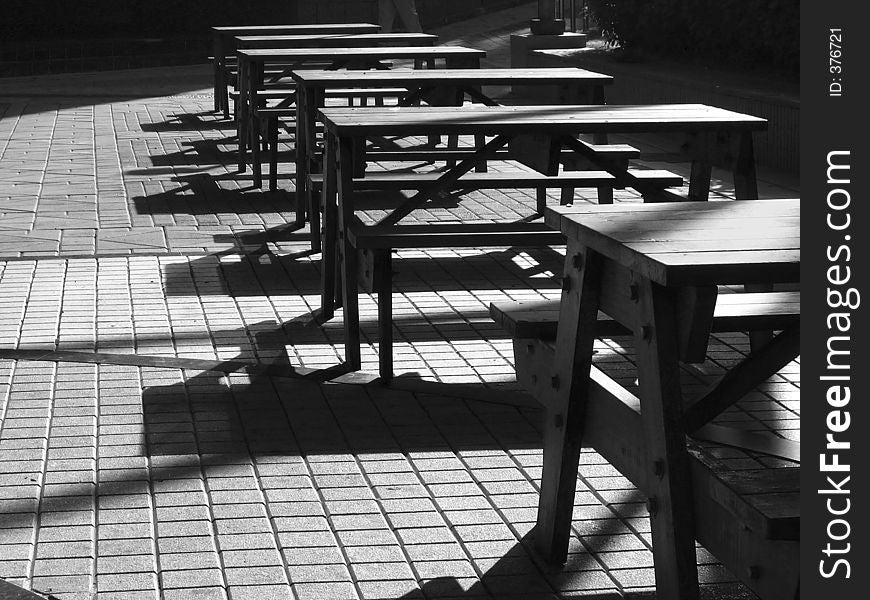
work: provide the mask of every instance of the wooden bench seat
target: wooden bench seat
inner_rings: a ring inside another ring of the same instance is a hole
[[[724,293],[717,296],[712,328],[713,332],[767,330],[784,329],[800,319],[800,291],[778,292]],[[555,339],[559,315],[559,300],[543,300],[545,301],[490,304],[490,314],[494,321],[513,337],[521,339],[530,338]],[[630,335],[630,331],[603,313],[599,313],[596,334],[600,336]]]
[[[612,185],[618,188],[623,184],[618,178],[604,171],[573,171],[563,172],[557,175],[544,175],[537,172],[522,171],[488,172],[470,172],[460,177],[455,187],[462,189],[516,189],[546,187],[596,187],[600,185]],[[416,190],[425,188],[435,182],[443,173],[420,173],[372,172],[363,177],[353,179],[354,189],[360,191],[385,190]],[[668,187],[682,185],[683,181],[681,176],[665,170],[636,170],[632,169],[628,172],[636,177]],[[311,174],[308,179],[313,190],[322,191],[323,174]],[[377,156],[377,150],[370,154]]]
[[[539,192],[548,188],[558,188],[562,190],[561,203],[572,202],[575,188],[597,188],[622,189],[627,185],[625,181],[605,171],[595,170],[591,171],[564,171],[556,175],[544,175],[537,172],[518,171],[502,172],[489,171],[483,172],[470,172],[463,175],[454,187],[466,191],[484,189],[539,189],[536,204],[537,213],[542,213],[546,204],[546,195]],[[433,184],[443,173],[416,173],[374,172],[353,180],[355,191],[378,191],[421,190]],[[628,169],[627,174],[635,179],[664,188],[683,185],[683,177],[665,170],[651,169]],[[320,200],[324,180],[322,174],[310,174],[308,184],[311,193],[311,214],[321,209]],[[367,152],[367,157],[377,160],[382,156],[378,151]],[[419,151],[423,157],[427,151]]]

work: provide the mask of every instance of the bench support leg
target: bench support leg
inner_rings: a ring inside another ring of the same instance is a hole
[[[270,163],[269,186],[270,191],[277,191],[278,150],[278,139],[279,121],[277,116],[273,116],[269,118],[267,125],[268,131],[268,142],[270,150]]]
[[[392,262],[390,249],[379,249],[374,252],[374,269],[373,273],[378,304],[378,321],[379,343],[378,349],[379,365],[379,375],[385,381],[391,380],[393,376],[393,350],[392,327]]]
[[[257,188],[261,188],[263,183],[262,178],[262,169],[260,151],[260,120],[255,116],[253,120],[250,134],[251,154],[251,162],[253,178],[253,185]]]

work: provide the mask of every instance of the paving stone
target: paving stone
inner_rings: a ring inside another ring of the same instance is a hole
[[[198,587],[189,589],[167,589],[162,591],[161,600],[227,600],[227,591],[222,587]]]
[[[300,600],[358,600],[359,597],[352,583],[346,582],[328,582],[326,583],[304,583],[294,584],[293,588]]]
[[[178,588],[185,589],[203,587],[216,587],[223,586],[223,579],[221,570],[217,569],[188,569],[176,571],[164,571],[160,573],[160,577],[161,589],[173,589]]]

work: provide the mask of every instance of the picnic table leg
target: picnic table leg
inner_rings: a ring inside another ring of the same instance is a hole
[[[269,156],[270,158],[269,189],[273,192],[277,190],[278,170],[278,139],[279,121],[278,117],[273,115],[269,117],[267,133],[268,137],[268,144],[270,148]]]
[[[223,109],[222,100],[221,82],[223,67],[223,45],[221,41],[221,36],[216,30],[213,34],[213,66],[214,88],[214,111],[218,112]]]
[[[347,231],[354,217],[352,180],[354,167],[354,150],[358,142],[355,138],[336,138],[338,149],[336,171],[338,210],[338,237],[339,259],[341,266],[341,273],[345,338],[345,363],[350,370],[357,370],[361,367],[357,272],[357,259],[356,250],[349,241]]]
[[[379,375],[383,380],[388,381],[393,378],[393,348],[392,325],[392,258],[390,249],[379,249],[374,251],[373,275],[378,302],[378,330],[379,334],[378,343]]]
[[[314,106],[312,96],[313,92],[304,86],[297,89],[296,102],[297,106],[295,151],[296,157],[295,187],[296,191],[296,210],[295,225],[302,227],[306,219],[306,211],[310,220],[311,246],[313,252],[319,252],[321,248],[320,227],[320,215],[319,210],[315,205],[315,198],[309,186],[308,176],[313,170],[312,166],[314,162],[310,153],[315,152],[313,141],[309,136],[314,134],[309,123],[309,112],[313,116]]]
[[[758,199],[757,177],[754,153],[753,136],[752,132],[744,132],[737,137],[735,151],[736,155],[733,173],[736,200],[751,200]],[[752,331],[749,335],[751,351],[757,351],[773,339],[773,331]],[[771,291],[774,287],[767,284],[754,284],[743,286],[746,292],[756,292]]]
[[[637,282],[638,294],[639,325],[635,332],[642,427],[647,449],[648,493],[657,593],[659,597],[677,600],[696,600],[699,596],[691,477],[685,435],[681,425],[682,413],[675,293],[644,278]]]
[[[337,246],[337,239],[338,218],[335,200],[336,180],[336,163],[337,142],[333,136],[327,134],[325,152],[324,179],[322,189],[321,203],[323,208],[323,241],[321,263],[321,317],[325,320],[331,319],[334,315],[335,302],[336,298]]]
[[[549,377],[551,388],[545,402],[546,410],[544,428],[544,457],[540,496],[535,533],[535,544],[545,560],[552,564],[563,564],[566,559],[571,527],[575,491],[587,399],[589,390],[595,326],[600,300],[602,257],[569,238],[564,271],[564,280],[557,333],[554,374],[542,373],[537,377]]]
[[[253,75],[252,84],[249,89],[250,102],[249,111],[249,125],[252,169],[254,187],[258,188],[262,188],[262,169],[260,153],[261,147],[261,123],[259,114],[260,102],[258,95],[258,90],[262,87],[264,78],[263,73],[264,67],[264,63],[258,63],[255,68],[250,69]]]
[[[238,154],[238,169],[239,173],[245,173],[247,166],[247,159],[246,154],[248,135],[248,111],[249,67],[248,62],[240,58],[238,62],[238,82],[239,90],[236,111]]]

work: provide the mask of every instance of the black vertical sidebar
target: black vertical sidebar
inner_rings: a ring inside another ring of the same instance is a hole
[[[870,464],[870,399],[867,392],[870,376],[868,312],[870,308],[870,290],[867,285],[870,259],[866,238],[870,237],[870,164],[867,159],[867,147],[870,142],[870,95],[866,94],[870,57],[866,21],[858,14],[863,3],[846,0],[801,3],[801,285],[802,295],[801,348],[801,598],[851,600],[866,597],[870,584],[870,532],[868,526]]]

